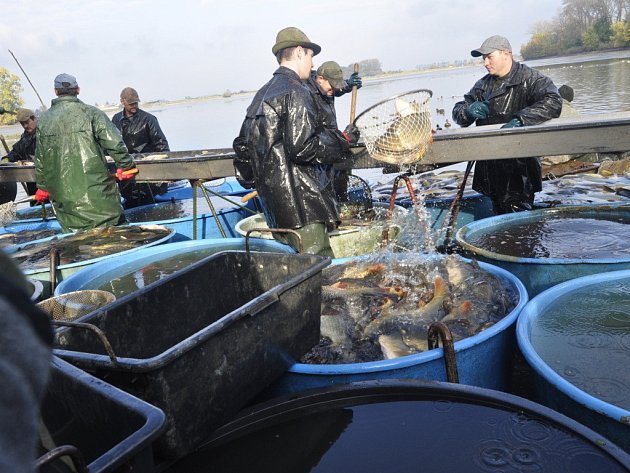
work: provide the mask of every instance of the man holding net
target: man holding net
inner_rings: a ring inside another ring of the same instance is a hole
[[[317,103],[324,117],[325,126],[334,130],[338,129],[334,99],[352,91],[353,86],[360,88],[362,84],[362,80],[356,72],[351,75],[348,80],[344,80],[342,69],[336,61],[326,61],[316,71],[312,70],[307,84]],[[329,165],[329,190],[334,193],[339,201],[347,201],[347,183],[350,170],[335,170]],[[345,129],[343,133],[350,144],[356,144],[360,134],[358,128],[351,122]]]
[[[241,167],[247,165],[252,169],[247,172],[259,195],[267,223],[270,228],[281,228],[294,230],[300,235],[305,253],[333,256],[327,231],[333,230],[340,221],[335,197],[325,191],[326,171],[329,166],[350,158],[349,144],[340,131],[326,126],[313,96],[303,81],[309,78],[313,63],[313,56],[321,51],[320,46],[311,42],[302,31],[294,27],[288,27],[278,33],[272,51],[280,65],[269,82],[259,90],[249,108],[239,136],[233,144]],[[276,234],[275,238],[285,242],[297,249],[300,245],[294,235],[285,236]]]
[[[501,128],[510,128],[538,124],[559,116],[562,108],[562,99],[551,79],[539,72],[513,59],[511,46],[508,40],[501,36],[491,36],[477,49],[470,52],[473,57],[482,56],[488,74],[481,78],[465,96],[463,101],[456,103],[452,112],[453,120],[460,125],[466,127],[474,123],[484,125],[505,123]],[[535,193],[542,190],[541,166],[538,157],[480,161],[476,163],[472,189],[492,198],[494,214],[501,214],[532,209]]]

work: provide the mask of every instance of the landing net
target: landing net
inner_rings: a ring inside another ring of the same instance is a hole
[[[432,90],[421,89],[392,97],[376,104],[366,110],[356,118],[355,124],[359,129],[369,154],[373,159],[392,164],[410,164],[421,160],[432,141],[432,128],[431,105]]]

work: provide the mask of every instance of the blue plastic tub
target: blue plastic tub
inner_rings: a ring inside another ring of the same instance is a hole
[[[159,224],[174,229],[176,233],[173,238],[173,242],[192,240],[196,221],[196,239],[210,239],[223,237],[213,213],[201,213],[194,220],[192,214],[177,218],[153,220],[149,220],[142,214],[148,214],[161,209],[168,209],[178,202],[191,201],[193,199],[183,199],[178,201],[153,204],[138,207],[125,211],[126,219],[133,224],[140,223],[146,223]],[[237,222],[253,214],[235,205],[217,210],[218,219],[225,233],[225,238],[239,237],[238,233],[235,229]],[[244,206],[251,209],[255,204],[252,199]],[[240,205],[239,196],[235,195],[230,198]],[[205,204],[205,199],[198,197],[199,205]],[[213,202],[223,205],[224,202],[213,198]]]
[[[244,238],[230,238],[226,239],[211,239],[170,243],[154,247],[144,248],[131,255],[124,255],[120,258],[112,258],[87,267],[64,280],[56,288],[55,295],[59,295],[80,290],[96,289],[111,281],[137,272],[142,273],[143,268],[172,257],[186,255],[194,252],[198,253],[198,259],[223,251],[236,250],[245,250],[245,242]],[[285,253],[295,253],[290,246],[273,241],[258,239],[250,239],[250,251]]]
[[[89,265],[121,255],[126,257],[144,248],[155,246],[171,241],[175,233],[174,229],[170,229],[171,231],[165,236],[159,239],[139,247],[112,254],[73,263],[59,265],[57,268],[56,281],[59,283],[71,275]],[[25,270],[22,272],[30,279],[36,279],[41,281],[43,285],[43,290],[40,298],[44,299],[51,296],[51,276],[49,267],[42,267],[40,268]],[[17,245],[4,249],[9,253],[21,250],[31,245],[48,241],[59,238],[64,238],[74,235],[74,233],[67,233],[26,243],[21,245]]]
[[[565,414],[605,436],[630,452],[630,411],[627,407],[629,387],[622,378],[630,365],[630,294],[625,290],[630,284],[630,270],[622,270],[577,278],[560,284],[543,292],[531,300],[522,311],[517,324],[517,337],[519,348],[535,374],[534,392],[535,400]],[[616,286],[615,292],[624,291],[622,302],[618,304],[613,315],[598,312],[598,306],[587,306],[588,314],[563,314],[562,308],[572,301],[578,304],[589,304],[584,299],[585,289],[599,293]],[[612,366],[623,371],[615,378],[607,378],[604,370],[597,370],[598,366]],[[536,328],[545,323],[554,323],[552,332]],[[563,328],[555,320],[563,316],[569,323]],[[546,355],[542,351],[554,350]],[[548,358],[553,358],[554,362],[550,363]]]
[[[264,394],[269,397],[278,396],[302,391],[307,389],[366,380],[380,380],[409,378],[442,381],[447,381],[444,356],[442,347],[428,351],[392,359],[360,363],[338,364],[311,364],[297,363]],[[513,355],[516,343],[514,333],[516,319],[528,300],[526,289],[516,277],[503,269],[484,263],[480,263],[481,268],[502,279],[513,287],[519,298],[516,307],[500,321],[476,335],[466,338],[455,343],[456,360],[460,383],[493,389],[506,390],[509,382]],[[346,262],[348,259],[334,259],[332,264]]]
[[[549,215],[585,218],[623,219],[627,222],[630,218],[630,205],[625,204],[617,205],[588,205],[568,206],[496,216],[466,225],[459,230],[456,235],[457,242],[463,249],[466,256],[490,263],[510,271],[522,281],[531,297],[559,283],[582,276],[630,268],[630,256],[622,256],[606,258],[557,258],[552,254],[547,257],[519,257],[493,252],[471,244],[470,240],[479,235],[492,234],[513,226],[529,223],[535,231],[537,222]],[[630,241],[625,239],[629,246]],[[622,236],[621,242],[625,242]]]

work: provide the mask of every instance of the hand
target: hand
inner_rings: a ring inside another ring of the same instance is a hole
[[[50,198],[50,194],[46,191],[41,189],[37,189],[36,193],[34,195],[34,200],[40,204],[42,204]]]
[[[357,88],[358,89],[362,87],[362,80],[359,76],[357,72],[353,72],[350,76],[346,81],[347,85],[351,87],[356,86]]]
[[[348,142],[349,144],[354,145],[357,143],[360,137],[360,132],[358,128],[352,123],[350,123],[345,129],[343,133],[342,133]]]
[[[489,106],[489,101],[476,101],[469,105],[467,109],[466,108],[466,113],[468,117],[475,120],[488,118],[490,113]]]
[[[513,118],[513,119],[503,125],[501,128],[511,128],[523,126],[519,118]]]
[[[129,180],[135,178],[139,171],[138,171],[137,167],[133,167],[128,169],[124,170],[120,168],[117,168],[116,174],[116,178],[118,181],[122,181]]]

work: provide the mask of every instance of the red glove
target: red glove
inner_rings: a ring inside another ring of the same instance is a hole
[[[42,203],[43,203],[50,198],[50,194],[46,191],[38,188],[34,196],[34,200],[41,204]]]
[[[117,168],[116,175],[116,179],[119,181],[123,181],[127,180],[132,179],[137,175],[139,171],[138,171],[137,167],[134,167],[126,170],[120,169],[122,168]]]

